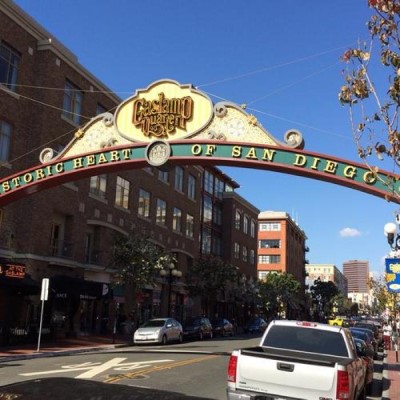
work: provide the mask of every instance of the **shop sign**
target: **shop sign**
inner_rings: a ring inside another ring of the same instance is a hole
[[[21,265],[13,264],[0,264],[0,276],[4,276],[12,278],[19,278],[21,279],[25,277],[25,266]]]
[[[400,259],[398,258],[388,258],[385,260],[386,270],[386,278],[387,288],[389,292],[398,293],[400,293]]]
[[[136,91],[135,95],[124,102],[117,109],[115,116],[116,125],[121,135],[131,141],[151,142],[155,139],[181,139],[193,135],[205,127],[214,115],[213,104],[207,95],[197,90],[191,85],[182,85],[172,80],[161,80],[152,84],[147,88]]]

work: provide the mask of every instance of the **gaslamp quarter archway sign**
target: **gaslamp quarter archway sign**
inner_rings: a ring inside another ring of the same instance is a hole
[[[230,102],[213,103],[207,95],[188,84],[184,85],[172,80],[161,80],[153,83],[145,89],[138,90],[134,95],[120,104],[114,114],[105,113],[92,118],[87,124],[76,131],[72,139],[61,153],[57,153],[50,148],[43,149],[40,155],[40,164],[0,180],[0,207],[20,198],[57,185],[85,177],[127,169],[142,168],[149,164],[160,167],[165,164],[224,165],[255,168],[297,175],[342,185],[399,203],[400,188],[397,176],[385,171],[374,174],[364,165],[317,153],[305,151],[303,138],[298,130],[290,130],[285,133],[283,141],[279,141],[263,128],[254,116],[249,114],[242,108]]]

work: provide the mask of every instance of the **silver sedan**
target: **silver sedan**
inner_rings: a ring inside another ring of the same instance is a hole
[[[133,336],[133,340],[134,344],[155,343],[163,344],[167,344],[167,342],[174,341],[181,343],[183,340],[183,332],[182,325],[176,320],[172,318],[157,318],[149,320],[139,327],[135,332]]]

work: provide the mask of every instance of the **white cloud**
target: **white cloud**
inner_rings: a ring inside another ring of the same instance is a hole
[[[340,232],[340,236],[343,237],[350,237],[361,236],[361,232],[356,229],[346,227],[348,228],[343,228]]]

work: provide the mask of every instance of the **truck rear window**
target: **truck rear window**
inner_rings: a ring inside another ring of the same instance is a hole
[[[275,325],[270,327],[270,329],[263,342],[263,346],[292,350],[309,352],[326,354],[343,357],[348,357],[348,350],[345,343],[345,340],[340,333],[326,330],[318,330],[311,328],[284,326]]]

